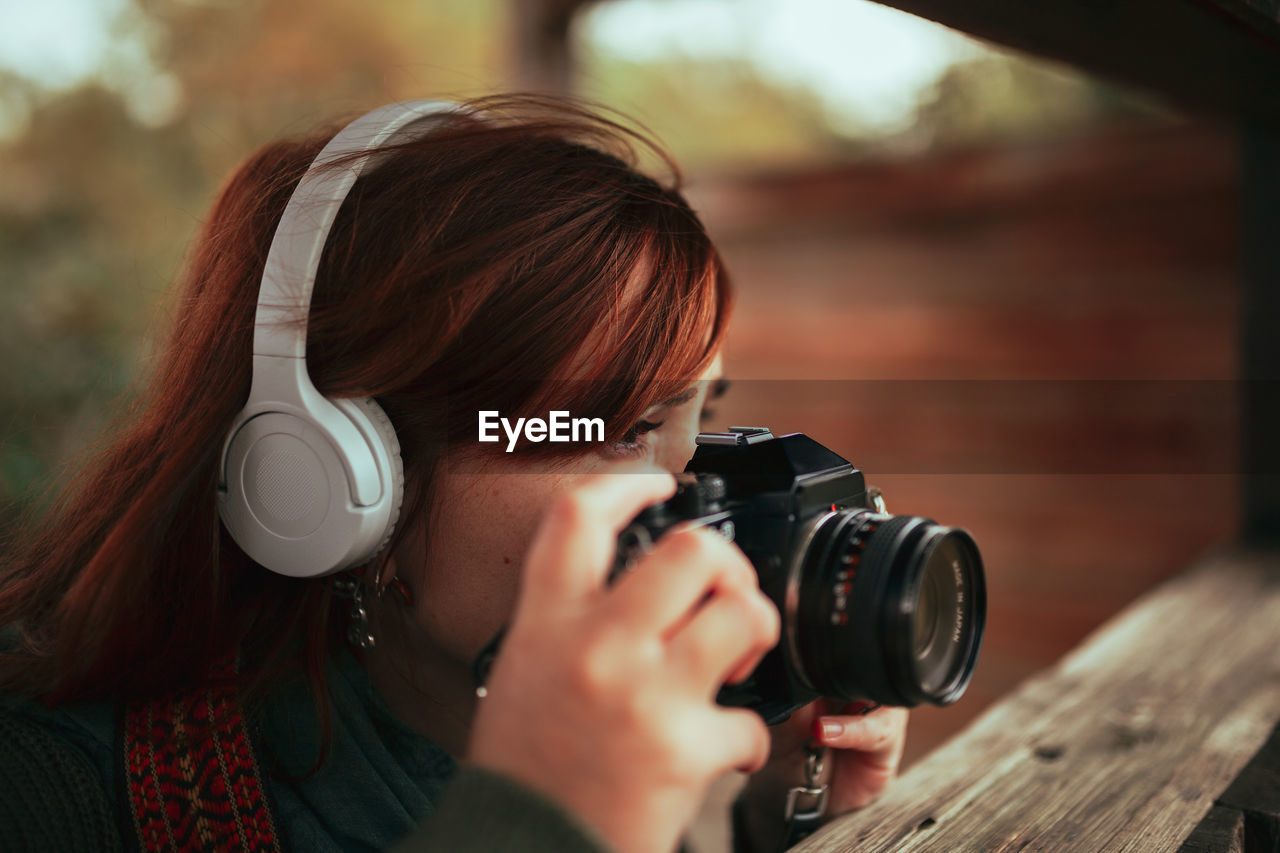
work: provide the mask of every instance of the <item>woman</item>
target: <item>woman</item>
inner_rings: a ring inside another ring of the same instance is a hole
[[[388,418],[403,461],[403,503],[388,546],[340,574],[303,580],[264,570],[219,521],[217,493],[228,491],[223,447],[250,390],[260,281],[286,203],[334,131],[264,147],[222,189],[191,256],[173,330],[136,412],[13,559],[0,588],[0,624],[11,628],[0,666],[9,747],[0,758],[2,837],[28,839],[33,850],[65,847],[379,849],[406,837],[406,849],[667,851],[677,844],[713,778],[734,767],[755,772],[738,803],[739,848],[777,849],[787,786],[796,785],[809,728],[836,751],[831,814],[872,800],[897,770],[906,712],[887,708],[864,718],[810,706],[770,736],[755,713],[714,704],[718,686],[746,676],[777,638],[778,617],[737,548],[703,531],[671,533],[616,584],[604,583],[616,533],[641,507],[667,496],[689,457],[718,360],[730,303],[727,276],[702,226],[676,189],[661,186],[630,165],[646,139],[577,107],[531,98],[489,98],[438,114],[429,131],[390,139],[347,195],[326,238],[305,323],[305,368],[318,392],[332,399],[373,398]],[[557,409],[604,423],[603,441],[493,445],[477,441],[478,412],[533,418]],[[475,656],[510,624],[482,701],[471,677]]]

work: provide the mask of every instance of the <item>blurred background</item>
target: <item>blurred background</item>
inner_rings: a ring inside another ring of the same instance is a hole
[[[38,5],[5,0],[0,62],[0,525],[10,525],[127,405],[131,380],[145,371],[149,340],[165,324],[166,291],[222,178],[258,144],[393,100],[531,89],[581,94],[627,113],[664,140],[685,169],[689,196],[726,255],[739,295],[726,361],[735,388],[717,409],[716,426],[743,422],[808,433],[847,455],[886,491],[891,512],[927,515],[972,530],[987,560],[990,607],[987,641],[971,691],[954,707],[916,712],[906,758],[914,761],[1035,670],[1047,666],[1123,605],[1236,530],[1237,160],[1233,132],[1066,68],[999,49],[907,14],[860,0],[264,0],[46,0]]]

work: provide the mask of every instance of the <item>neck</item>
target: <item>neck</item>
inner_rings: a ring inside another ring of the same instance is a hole
[[[411,624],[395,624],[377,631],[378,646],[365,652],[364,664],[374,685],[395,715],[410,728],[430,739],[459,761],[465,759],[476,702],[470,664],[451,655]]]

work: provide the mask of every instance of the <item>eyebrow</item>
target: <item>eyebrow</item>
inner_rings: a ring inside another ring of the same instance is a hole
[[[660,401],[652,408],[672,406],[678,406],[691,400],[697,395],[698,384],[696,383],[678,394]],[[710,381],[711,385],[706,400],[710,401],[722,397],[728,389],[731,383],[729,379],[722,376]]]
[[[658,402],[653,408],[673,406],[677,406],[692,400],[696,395],[698,386],[694,385],[675,395]]]

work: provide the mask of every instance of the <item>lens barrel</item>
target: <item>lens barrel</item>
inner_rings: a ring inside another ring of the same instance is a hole
[[[959,698],[973,675],[985,622],[986,600],[982,563],[976,544],[966,531],[941,526],[930,519],[845,509],[830,512],[811,521],[790,572],[784,605],[784,641],[789,647],[789,662],[802,681],[821,695],[849,699],[867,699],[889,705],[948,704]]]

